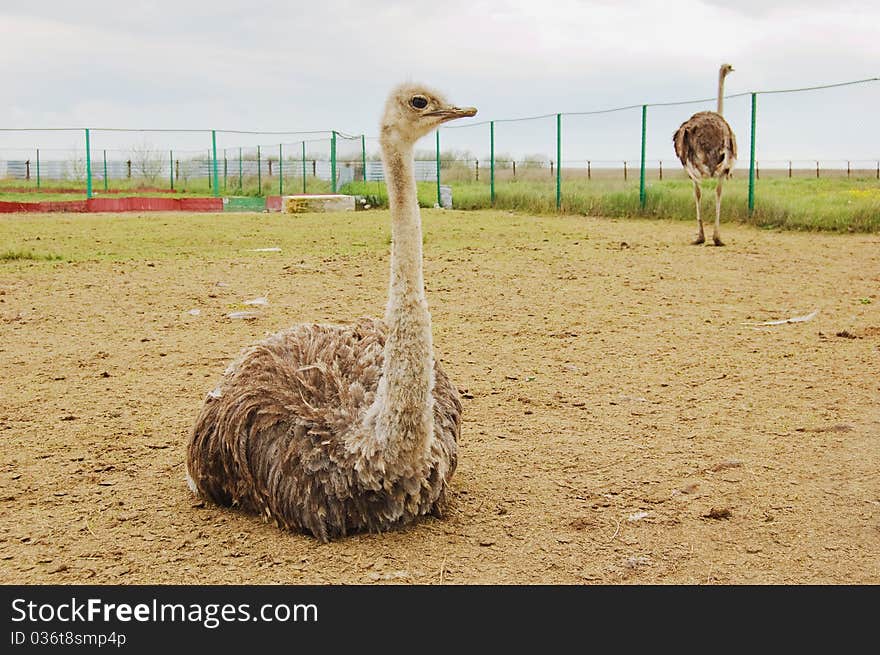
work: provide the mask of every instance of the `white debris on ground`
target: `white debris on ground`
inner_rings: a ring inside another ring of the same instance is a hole
[[[628,517],[627,521],[631,522],[635,522],[647,517],[649,513],[645,511],[641,511],[633,514]]]
[[[250,249],[249,252],[281,252],[281,248],[279,247],[264,247],[266,248],[262,248]]]
[[[244,301],[243,304],[253,306],[263,306],[268,305],[268,298],[264,296],[265,297],[258,297]]]
[[[188,310],[187,314],[188,314],[192,316],[198,316],[201,314],[201,310],[196,308]]]
[[[249,320],[256,319],[258,315],[258,312],[246,311],[238,311],[226,314],[226,317],[232,319],[242,319]]]
[[[744,325],[759,326],[772,326],[793,323],[806,322],[812,320],[818,314],[819,310],[817,309],[808,314],[800,316],[797,316],[786,319],[782,319],[755,323],[744,323]]]

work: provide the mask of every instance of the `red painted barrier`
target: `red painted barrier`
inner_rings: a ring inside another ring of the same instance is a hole
[[[266,210],[271,211],[281,211],[282,207],[282,196],[266,196]]]
[[[122,198],[94,198],[87,201],[88,210],[92,212],[118,212],[125,211],[128,209],[125,201],[128,199]]]
[[[184,197],[180,199],[180,209],[183,211],[223,211],[223,202],[222,198],[198,198]]]
[[[34,212],[38,213],[57,212],[73,212],[77,213],[94,212],[164,211],[219,212],[223,212],[223,199],[190,197],[177,198],[143,197],[111,198],[102,197],[87,200],[65,201],[18,202],[0,201],[0,213]]]
[[[45,201],[34,203],[38,208],[29,211],[48,212],[76,212],[81,213],[87,211],[87,200],[79,200],[75,201]]]
[[[27,206],[33,203],[12,202],[6,201],[0,201],[0,213],[9,213],[24,212],[28,211]]]

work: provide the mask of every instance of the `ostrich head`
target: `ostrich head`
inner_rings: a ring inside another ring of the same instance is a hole
[[[411,84],[404,84],[393,89],[388,98],[381,122],[381,137],[383,141],[411,145],[443,123],[459,118],[474,116],[478,111],[473,107],[459,107],[451,104],[439,93],[421,85]]]
[[[733,66],[727,63],[722,64],[720,69],[720,73],[722,77],[726,77],[729,73],[734,71]]]

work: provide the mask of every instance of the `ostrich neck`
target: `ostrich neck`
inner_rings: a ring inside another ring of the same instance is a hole
[[[725,78],[725,74],[721,71],[719,74],[718,88],[717,103],[717,112],[719,115],[723,115],[723,91]]]
[[[417,200],[412,147],[404,147],[383,143],[382,147],[391,216],[391,266],[388,302],[385,315],[387,330],[382,373],[374,402],[366,417],[377,445],[382,449],[386,467],[397,460],[403,469],[411,469],[428,450],[433,429],[433,353],[430,317],[424,291],[421,222]]]
[[[421,221],[417,198],[412,148],[402,149],[383,147],[383,158],[389,178],[387,182],[391,220],[391,273],[388,304],[385,317],[390,327],[394,325],[409,324],[414,315],[419,315],[419,322],[425,321],[430,328],[429,319],[425,298],[422,261],[422,242]],[[427,335],[430,341],[430,330]]]

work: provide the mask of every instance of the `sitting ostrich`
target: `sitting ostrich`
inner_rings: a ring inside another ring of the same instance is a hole
[[[226,371],[219,386],[206,397],[187,446],[187,480],[192,490],[219,505],[235,506],[260,515],[284,529],[309,533],[323,542],[360,531],[379,532],[410,522],[427,513],[443,514],[447,487],[456,467],[462,408],[458,392],[434,357],[430,319],[423,280],[422,232],[414,172],[413,151],[415,142],[449,120],[476,115],[476,108],[451,106],[437,91],[406,83],[394,89],[387,100],[380,126],[380,141],[390,206],[392,236],[389,295],[384,320],[362,319],[351,325],[301,324],[279,332],[244,350]]]
[[[696,239],[692,243],[698,245],[705,242],[703,223],[700,212],[701,190],[701,179],[710,178],[717,178],[716,195],[716,215],[713,236],[713,241],[716,246],[724,245],[720,238],[720,215],[723,178],[731,177],[737,154],[735,135],[723,116],[723,87],[726,76],[735,69],[729,64],[722,64],[719,72],[717,106],[717,112],[705,111],[696,113],[679,127],[673,137],[675,152],[693,182],[698,228]]]

